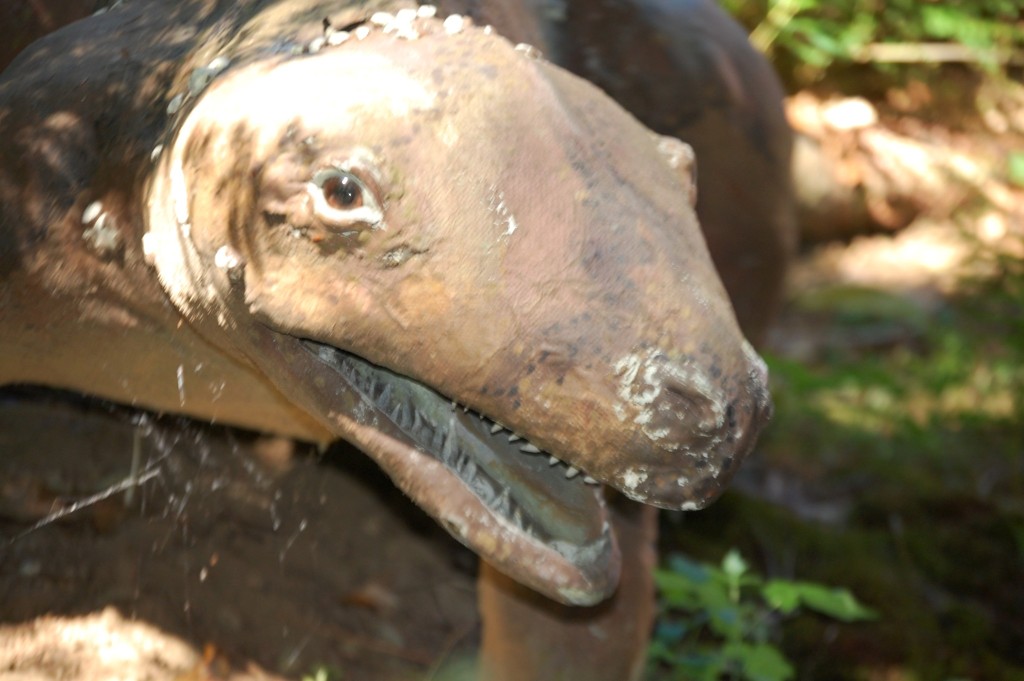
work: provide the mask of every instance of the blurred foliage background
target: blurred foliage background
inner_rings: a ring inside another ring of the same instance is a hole
[[[723,6],[751,31],[751,41],[772,59],[784,77],[791,83],[805,85],[830,77],[854,64],[868,64],[873,69],[896,75],[901,68],[916,70],[952,61],[971,63],[991,73],[1001,72],[1012,66],[1024,66],[1024,35],[1020,0],[957,0],[948,2],[904,0],[722,0]]]
[[[986,188],[972,200],[908,226],[922,234],[952,234],[962,257],[926,277],[900,284],[888,271],[914,267],[899,255],[926,260],[935,242],[921,236],[918,248],[897,233],[853,236],[851,242],[805,245],[798,273],[767,352],[777,414],[758,451],[720,502],[699,514],[664,514],[662,616],[652,655],[651,678],[832,679],[895,681],[1024,680],[1024,192],[1024,129],[1018,124],[1024,107],[1024,5],[1018,0],[936,1],[890,0],[722,0],[722,4],[750,30],[752,42],[772,60],[791,93],[810,90],[817,97],[862,97],[879,112],[875,127],[995,158],[994,170],[977,181]],[[679,580],[725,581],[730,556],[742,556],[755,585],[778,579],[847,589],[877,617],[849,623],[811,609],[785,614],[765,603],[712,605],[697,618],[680,613]],[[720,621],[729,606],[736,612],[746,640],[771,649],[761,663],[735,655],[701,623]],[[888,260],[864,256],[890,247]]]

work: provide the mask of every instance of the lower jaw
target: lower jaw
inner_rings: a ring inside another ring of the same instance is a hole
[[[496,427],[494,422],[458,405],[424,385],[335,348],[310,341],[300,341],[308,357],[336,378],[317,382],[314,398],[321,413],[327,416],[335,431],[368,453],[404,492],[458,539],[503,572],[551,598],[574,605],[591,605],[609,596],[617,584],[620,559],[600,487],[584,483],[582,475],[566,476],[565,469],[551,466],[548,456]]]

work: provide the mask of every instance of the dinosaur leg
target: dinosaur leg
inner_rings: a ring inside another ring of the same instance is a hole
[[[569,607],[553,602],[517,583],[486,563],[481,563],[478,591],[479,605],[483,622],[483,641],[481,657],[481,680],[486,681],[572,681],[583,679],[594,681],[624,681],[638,679],[642,671],[654,613],[652,571],[656,559],[657,509],[618,499],[611,504],[613,521],[623,557],[622,576],[618,591],[609,601],[590,608]]]

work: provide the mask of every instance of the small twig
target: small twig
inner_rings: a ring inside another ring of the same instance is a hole
[[[139,469],[141,464],[141,451],[142,435],[141,428],[136,425],[133,431],[132,454],[130,471],[128,479],[135,483],[125,491],[124,504],[126,508],[130,507],[134,499],[134,492],[138,484]]]
[[[791,21],[800,11],[800,3],[795,0],[779,0],[772,4],[765,17],[754,29],[750,35],[750,42],[761,52],[767,54],[772,45],[778,37],[783,27]]]
[[[1024,63],[1024,55],[1009,50],[996,48],[974,48],[958,43],[897,43],[874,43],[866,45],[854,55],[854,59],[859,62],[914,63],[978,63],[985,62],[1003,65]]]
[[[155,477],[160,473],[159,469],[150,469],[135,477],[129,477],[103,491],[80,500],[48,515],[34,524],[30,527],[14,536],[8,543],[12,543],[45,526],[62,519],[80,510],[121,492],[141,485]]]

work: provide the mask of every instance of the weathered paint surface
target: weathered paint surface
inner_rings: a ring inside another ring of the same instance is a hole
[[[371,6],[324,2],[167,3],[139,0],[44,39],[15,62],[0,82],[1,200],[0,382],[28,382],[70,388],[125,402],[314,439],[345,437],[374,457],[403,489],[459,538],[523,583],[565,602],[592,603],[615,588],[619,557],[599,492],[584,480],[600,481],[639,501],[674,508],[697,508],[716,494],[749,449],[767,413],[764,366],[742,337],[711,264],[690,205],[692,180],[676,146],[666,145],[595,89],[483,29],[415,12],[371,18]]]

